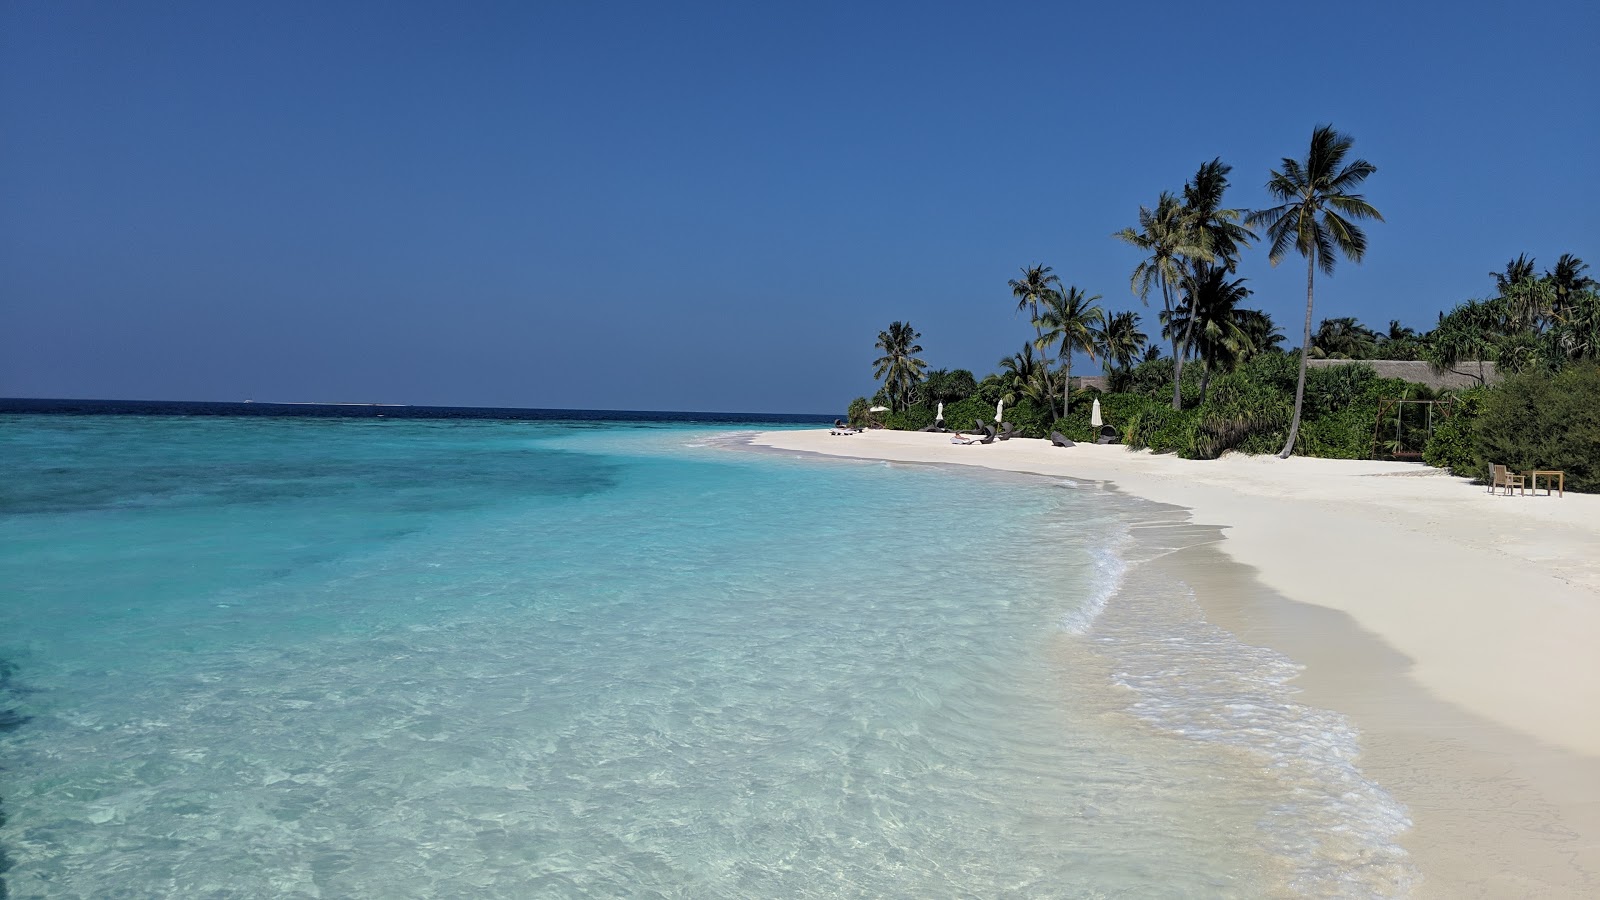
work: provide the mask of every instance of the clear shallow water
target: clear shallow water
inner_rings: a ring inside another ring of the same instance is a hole
[[[729,448],[730,430],[670,424],[17,416],[0,419],[0,446],[10,469],[0,488],[0,654],[14,666],[7,705],[29,719],[0,734],[0,784],[14,897],[871,896],[1249,897],[1402,895],[1410,873],[1393,840],[1405,813],[1352,763],[1357,738],[1341,717],[1294,703],[1289,662],[1207,626],[1181,583],[1149,561],[1193,538],[1160,509],[1088,486],[875,464],[799,460]]]

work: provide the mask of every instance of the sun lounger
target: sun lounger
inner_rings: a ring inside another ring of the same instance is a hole
[[[1525,476],[1512,473],[1506,466],[1499,464],[1493,464],[1491,468],[1491,480],[1489,486],[1489,493],[1494,493],[1503,487],[1505,495],[1509,496],[1514,486],[1522,495],[1526,495],[1526,481]]]
[[[1012,423],[1008,422],[999,423],[1000,430],[997,436],[999,440],[1008,440],[1012,437],[1018,434],[1017,430]]]
[[[979,421],[973,435],[958,432],[952,439],[953,444],[989,444],[995,440],[995,432],[993,428],[985,425]]]
[[[1052,446],[1059,447],[1070,447],[1075,446],[1075,442],[1067,438],[1059,432],[1053,431],[1050,436]]]
[[[1096,440],[1096,444],[1110,444],[1118,442],[1120,436],[1115,428],[1109,425],[1102,425]]]
[[[835,435],[853,435],[858,433],[858,431],[841,420],[836,419],[830,434]]]

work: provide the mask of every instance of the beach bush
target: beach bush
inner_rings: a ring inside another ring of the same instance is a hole
[[[847,423],[857,428],[864,428],[867,424],[870,404],[866,397],[858,397],[849,404],[847,412]]]
[[[1146,405],[1132,416],[1122,433],[1123,443],[1131,449],[1149,449],[1157,453],[1175,453],[1187,457],[1192,455],[1197,439],[1198,412],[1193,410],[1175,411],[1167,404],[1153,402]]]
[[[879,421],[888,429],[916,431],[924,429],[933,424],[936,412],[936,408],[921,404],[915,404],[903,410],[879,414]]]
[[[1211,459],[1230,451],[1249,453],[1272,453],[1280,449],[1292,411],[1292,399],[1280,389],[1251,378],[1244,372],[1234,372],[1215,378],[1209,390],[1206,403],[1197,410],[1198,419],[1192,451],[1193,458]]]
[[[1424,460],[1428,465],[1446,469],[1453,475],[1484,481],[1488,474],[1487,468],[1479,464],[1475,452],[1475,443],[1477,423],[1487,389],[1480,387],[1457,392],[1449,417],[1436,426],[1423,451]]]
[[[975,396],[953,403],[947,404],[945,408],[945,425],[954,431],[972,432],[975,422],[993,423],[994,403]]]
[[[1048,438],[1055,416],[1055,411],[1045,404],[1037,404],[1029,399],[1023,399],[1003,410],[1004,420],[1014,426],[1019,436],[1035,438]]]
[[[1106,394],[1090,388],[1075,393],[1069,416],[1056,420],[1052,406],[1024,399],[1006,409],[1005,417],[1024,437],[1046,438],[1054,430],[1077,442],[1093,442],[1097,436],[1090,424],[1092,400],[1101,400],[1103,421],[1117,430],[1126,446],[1199,459],[1212,459],[1230,451],[1251,454],[1276,453],[1281,448],[1293,411],[1293,394],[1298,377],[1298,353],[1259,353],[1234,371],[1213,374],[1204,403],[1199,403],[1200,365],[1186,365],[1183,379],[1186,407],[1180,412],[1171,411],[1170,359],[1141,363],[1129,376],[1135,390]],[[1380,404],[1387,399],[1429,399],[1427,388],[1400,380],[1379,378],[1370,364],[1353,364],[1309,370],[1297,454],[1333,458],[1370,458],[1374,451],[1374,430]],[[946,425],[954,430],[971,431],[975,422],[992,423],[995,399],[987,395],[1000,387],[992,376],[978,385],[978,394],[945,406]],[[929,405],[919,405],[882,419],[891,428],[919,429],[931,424],[933,412]],[[1426,441],[1419,424],[1404,422],[1401,443],[1416,451]],[[1434,450],[1443,455],[1449,432]]]
[[[1485,472],[1490,463],[1504,464],[1516,472],[1537,469],[1564,470],[1567,490],[1600,493],[1600,395],[1600,363],[1573,364],[1553,375],[1537,371],[1511,378],[1486,392],[1475,428],[1474,450],[1475,464]]]

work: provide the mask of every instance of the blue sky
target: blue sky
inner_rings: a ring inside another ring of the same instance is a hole
[[[894,319],[915,324],[931,366],[990,371],[1032,333],[1005,287],[1025,264],[1041,261],[1115,310],[1140,307],[1127,284],[1138,253],[1109,237],[1216,155],[1234,166],[1230,206],[1261,207],[1269,168],[1303,153],[1315,125],[1332,121],[1378,169],[1366,192],[1388,221],[1370,227],[1367,259],[1317,283],[1317,314],[1428,327],[1440,310],[1490,291],[1489,271],[1526,251],[1545,269],[1566,251],[1600,264],[1600,82],[1593,63],[1598,7],[1583,3],[1108,4],[114,3],[8,2],[0,13],[0,396],[367,401],[548,407],[833,413],[872,389],[873,339]],[[1296,336],[1303,313],[1303,268],[1296,258],[1273,270],[1255,247],[1241,265],[1257,304]]]

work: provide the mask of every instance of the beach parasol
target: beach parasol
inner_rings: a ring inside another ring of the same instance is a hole
[[[1100,428],[1103,424],[1100,403],[1099,399],[1094,399],[1091,414],[1091,425],[1095,428]]]
[[[997,402],[996,410],[994,420],[997,423],[1001,423],[1002,420],[1004,401],[1002,400]]]
[[[941,400],[937,405],[936,422],[943,421],[944,418],[943,413],[943,404]]]
[[[873,413],[889,411],[889,407],[883,406],[874,406],[870,407],[868,411]]]

